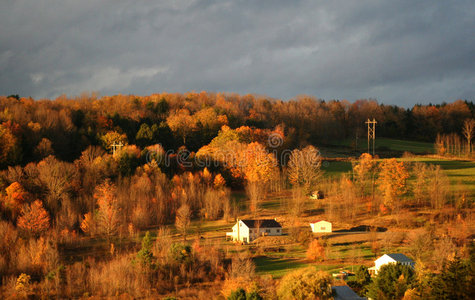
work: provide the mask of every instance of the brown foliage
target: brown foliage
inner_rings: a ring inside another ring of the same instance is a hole
[[[181,231],[184,240],[186,241],[186,234],[191,221],[191,213],[190,207],[186,204],[182,204],[176,213],[176,217],[175,224],[178,230]]]
[[[29,274],[43,274],[43,275],[52,270],[59,264],[59,255],[56,243],[49,237],[41,237],[38,239],[31,239],[27,241],[19,247],[15,260],[15,267],[20,271]]]

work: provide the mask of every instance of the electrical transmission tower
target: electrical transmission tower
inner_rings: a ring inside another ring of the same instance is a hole
[[[118,142],[114,142],[111,146],[112,152],[113,150],[113,155],[115,155],[117,151],[118,151],[125,145],[121,142],[117,143]]]
[[[372,122],[369,118],[365,123],[367,124],[368,128],[368,154],[370,154],[370,140],[372,140],[372,144],[373,156],[375,155],[375,128],[377,121],[373,118]]]

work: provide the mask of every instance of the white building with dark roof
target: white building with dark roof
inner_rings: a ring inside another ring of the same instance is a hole
[[[270,219],[252,220],[250,219],[240,220],[239,219],[233,227],[233,232],[227,232],[226,236],[234,241],[240,241],[238,242],[248,243],[261,236],[278,236],[282,235],[282,226],[274,219]]]
[[[375,260],[375,266],[370,268],[369,269],[370,272],[375,274],[376,275],[381,267],[382,266],[391,263],[395,263],[393,264],[399,263],[402,265],[406,265],[412,267],[413,269],[415,264],[414,261],[405,255],[400,253],[392,253],[390,254],[385,254]]]

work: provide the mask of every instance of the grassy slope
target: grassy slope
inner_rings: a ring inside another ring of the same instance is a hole
[[[374,254],[370,251],[369,237],[361,234],[346,234],[348,235],[332,237],[329,239],[332,243],[332,252],[328,260],[322,263],[312,263],[305,260],[305,250],[300,247],[295,247],[286,254],[277,256],[273,253],[268,256],[260,256],[255,259],[256,269],[259,274],[269,274],[276,278],[280,278],[288,272],[295,269],[312,265],[321,270],[325,270],[331,273],[344,269],[351,269],[356,266],[362,264],[370,264],[374,258]],[[451,182],[453,191],[457,191],[461,189],[471,191],[472,196],[475,196],[475,162],[458,160],[440,159],[421,156],[410,158],[402,158],[397,160],[411,162],[421,162],[431,164],[440,165],[448,176]],[[325,176],[330,177],[337,177],[344,173],[351,172],[351,162],[347,161],[329,161],[322,164],[322,169],[325,170]],[[268,210],[273,210],[276,214],[280,213],[281,209],[279,205],[281,202],[280,196],[275,195],[264,201],[262,208]],[[429,149],[427,143],[418,143],[412,142],[412,153],[418,147],[423,151]],[[384,250],[395,252],[406,252],[403,246],[389,248]],[[396,147],[402,147],[402,143],[392,141],[391,145],[392,149],[399,149]],[[349,257],[355,256],[356,251],[356,262]],[[384,237],[384,232],[379,235]]]
[[[466,190],[471,192],[472,197],[475,197],[475,161],[452,160],[446,159],[441,159],[426,157],[416,157],[412,158],[405,158],[400,160],[414,162],[419,162],[431,164],[438,165],[442,168],[448,177],[451,183],[451,187],[453,191],[461,191]]]
[[[332,245],[328,260],[322,263],[313,263],[305,260],[305,249],[300,245],[293,243],[286,244],[286,252],[266,252],[255,258],[257,274],[269,274],[276,278],[280,278],[291,270],[311,265],[319,269],[335,272],[342,269],[350,269],[354,266],[362,264],[371,265],[374,255],[370,250],[370,243],[367,235],[350,233],[345,235],[336,235],[329,238]],[[453,185],[453,190],[466,189],[472,191],[472,195],[475,195],[475,162],[461,161],[423,157],[399,159],[410,162],[420,161],[421,162],[440,165],[448,175]],[[199,236],[204,237],[202,243],[210,243],[228,251],[246,251],[248,246],[237,247],[230,242],[225,241],[225,232],[230,231],[233,223],[230,218],[229,222],[221,221],[207,221],[198,226],[199,222],[194,221],[187,240],[191,242]],[[104,240],[91,240],[85,239],[83,245],[74,249],[64,249],[67,260],[80,260],[89,255],[104,255],[108,253],[109,243]],[[263,202],[261,206],[261,217],[284,217],[287,212],[282,205],[285,199],[291,195],[289,191],[282,192],[269,195]],[[344,173],[351,171],[351,161],[327,161],[322,164],[322,168],[325,172],[326,177],[337,177]],[[404,146],[406,150],[413,152],[418,149],[428,149],[433,146],[427,143],[420,143],[389,140],[390,149],[400,149]],[[127,238],[115,241],[117,247],[129,249],[140,246],[140,237],[135,239]],[[243,214],[247,209],[247,198],[244,192],[232,192],[232,200],[238,204]],[[176,232],[173,225],[169,225],[174,240],[178,242],[182,240],[181,236]],[[306,228],[307,224],[304,217],[301,224],[302,228]],[[398,251],[405,251],[399,247],[385,250]],[[369,220],[359,220],[357,226]],[[320,214],[322,210],[314,210],[315,214]],[[151,232],[155,236],[156,231],[152,228]],[[356,255],[355,260],[349,259]],[[335,230],[340,229],[337,224]]]

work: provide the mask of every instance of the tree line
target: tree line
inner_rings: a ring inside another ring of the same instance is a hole
[[[286,135],[290,150],[308,144],[328,144],[337,139],[365,137],[365,121],[369,118],[378,120],[377,134],[382,137],[419,140],[433,142],[438,134],[462,133],[464,120],[474,118],[474,106],[472,102],[459,100],[438,105],[416,105],[410,108],[381,104],[372,99],[362,99],[351,103],[346,100],[334,100],[326,101],[309,96],[299,96],[287,101],[261,96],[224,93],[191,92],[183,94],[155,94],[147,96],[121,95],[99,97],[85,94],[74,98],[60,97],[53,100],[24,98],[18,96],[0,97],[0,168],[40,160],[53,153],[59,159],[72,162],[89,146],[102,146],[107,149],[112,138],[142,148],[159,143],[166,149],[177,149],[182,145],[191,151],[196,151],[214,138],[224,124],[232,128],[247,126],[252,128],[273,130],[279,127]]]

